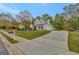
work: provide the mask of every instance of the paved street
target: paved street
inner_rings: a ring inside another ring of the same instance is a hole
[[[31,40],[26,40],[26,41],[15,44],[15,46],[25,53],[25,54],[34,55],[58,55],[61,54],[59,55],[64,54],[76,54],[69,51],[68,50],[68,45],[66,44],[68,44],[67,40],[68,36],[68,32],[64,31],[52,31],[52,32],[48,34],[38,38]]]
[[[8,55],[9,54],[1,40],[0,38],[0,55]]]

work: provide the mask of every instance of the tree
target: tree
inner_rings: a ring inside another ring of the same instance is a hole
[[[30,13],[26,10],[24,10],[20,12],[17,16],[18,21],[20,21],[20,24],[24,26],[26,30],[27,29],[30,27],[32,17]]]
[[[21,11],[17,16],[17,19],[21,21],[26,20],[31,20],[32,16],[31,15],[27,10],[25,10]]]
[[[34,23],[36,19],[37,18],[32,17],[32,24],[34,24]]]
[[[69,23],[70,26],[69,27],[75,30],[79,30],[79,4],[77,2],[76,4],[72,4],[68,6],[67,6],[64,8],[64,12],[63,13],[65,18],[69,20],[70,24]]]
[[[65,22],[66,22],[64,18],[61,14],[56,14],[55,18],[52,23],[55,28],[59,30],[64,30],[65,28]]]
[[[1,13],[0,16],[0,24],[2,27],[3,28],[9,28],[13,26],[13,22],[14,20],[13,16],[9,14]]]
[[[37,16],[36,19],[39,20],[42,18],[39,16]]]
[[[63,12],[65,15],[71,17],[69,18],[75,17],[79,17],[79,4],[71,4],[68,6],[64,7],[64,12]]]
[[[45,20],[52,20],[52,17],[46,13],[42,15],[42,19]]]

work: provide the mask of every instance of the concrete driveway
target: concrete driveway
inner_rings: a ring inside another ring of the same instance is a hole
[[[1,40],[0,38],[0,55],[9,55],[9,54],[7,50]]]
[[[32,55],[59,55],[60,54],[61,55],[66,54],[70,55],[68,54],[76,54],[69,51],[68,50],[68,41],[67,43],[68,37],[68,32],[66,31],[52,31],[52,32],[48,34],[38,38],[31,40],[26,40],[26,41],[15,44],[15,46],[25,53],[25,54]]]

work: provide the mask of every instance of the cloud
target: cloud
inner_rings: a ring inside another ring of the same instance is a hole
[[[15,9],[4,5],[5,4],[0,4],[0,9],[5,11],[10,12],[16,13],[19,12]]]

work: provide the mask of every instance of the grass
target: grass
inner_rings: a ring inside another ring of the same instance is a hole
[[[21,30],[16,30],[16,35],[30,40],[44,35],[49,33],[50,32],[52,31],[46,30],[23,30],[25,31]],[[12,31],[14,30],[12,29],[2,29],[7,32]]]
[[[75,52],[79,53],[79,32],[69,32],[69,36],[68,41],[69,50]]]
[[[16,31],[16,35],[22,37],[23,37],[30,40],[41,36],[49,33],[50,32],[52,31],[44,30],[36,30],[38,31],[31,30],[27,30],[25,31]]]
[[[19,42],[13,39],[1,32],[0,32],[7,40],[13,44],[14,43],[16,43]]]
[[[46,30],[23,30],[25,31],[21,30],[16,30],[16,35],[30,40],[44,35],[49,33],[50,32],[52,31]],[[13,29],[2,29],[7,32],[13,31]]]
[[[0,29],[7,32],[13,31],[13,29]]]

